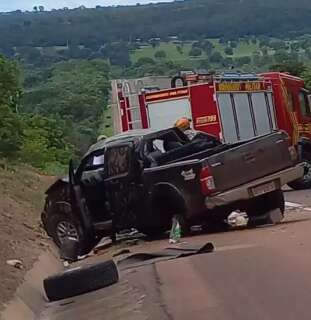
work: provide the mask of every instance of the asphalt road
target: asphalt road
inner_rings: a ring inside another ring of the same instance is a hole
[[[286,201],[302,204],[303,206],[310,207],[311,209],[311,191],[309,190],[297,191],[293,190],[288,187],[285,187],[284,190],[285,197]]]
[[[216,248],[214,252],[155,264],[124,272],[118,284],[89,294],[48,305],[42,320],[95,319],[129,319],[198,320],[202,319],[223,320],[276,320],[311,319],[311,291],[311,213],[300,208],[288,208],[284,222],[277,226],[238,230],[221,233],[200,235],[183,239],[189,244],[198,244],[212,241]],[[285,200],[311,207],[310,191],[287,191]],[[148,252],[167,247],[167,239],[143,244],[135,250]]]

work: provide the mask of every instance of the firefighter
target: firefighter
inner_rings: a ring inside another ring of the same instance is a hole
[[[174,126],[179,129],[188,137],[190,141],[193,140],[198,133],[198,132],[192,129],[190,125],[191,121],[191,120],[185,117],[184,117],[182,118],[181,118],[176,121]]]

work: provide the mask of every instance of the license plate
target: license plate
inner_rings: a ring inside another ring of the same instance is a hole
[[[275,181],[272,181],[267,183],[251,188],[251,191],[254,197],[262,195],[276,190],[276,186]]]

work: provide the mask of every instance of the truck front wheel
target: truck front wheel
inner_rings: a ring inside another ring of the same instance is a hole
[[[75,239],[78,243],[78,250],[80,256],[89,252],[96,243],[95,239],[88,239],[85,235],[81,226],[78,221],[72,218],[71,215],[60,213],[54,213],[48,217],[47,223],[47,227],[52,238],[55,243],[60,248],[64,242],[68,239]]]
[[[284,216],[285,206],[285,202],[283,193],[281,190],[277,190],[266,194],[252,200],[251,204],[247,210],[247,214],[249,218],[249,222],[248,224],[250,227],[267,224],[276,223],[280,223]],[[279,214],[274,210],[279,209]]]
[[[304,176],[301,178],[297,180],[293,181],[287,184],[293,189],[296,190],[310,189],[311,187],[311,161],[305,161],[304,170]]]

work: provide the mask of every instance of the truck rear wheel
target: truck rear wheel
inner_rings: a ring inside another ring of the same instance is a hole
[[[311,161],[305,161],[304,171],[305,169],[304,175],[303,177],[297,180],[293,181],[287,184],[293,189],[296,190],[310,189],[311,187]]]
[[[280,223],[284,216],[285,206],[285,202],[283,192],[280,190],[278,190],[261,196],[254,199],[250,206],[247,210],[247,214],[249,218],[248,225],[252,227],[255,226],[274,223]],[[279,209],[280,213],[279,218],[275,218],[275,209]]]

